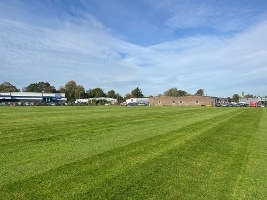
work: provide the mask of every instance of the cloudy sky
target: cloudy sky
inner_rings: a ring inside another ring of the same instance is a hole
[[[30,84],[42,81],[48,82],[57,88],[71,80],[75,80],[77,84],[83,85],[86,90],[99,87],[106,92],[112,89],[119,93],[123,96],[138,86],[146,96],[159,94],[173,87],[193,94],[200,88],[204,89],[206,95],[226,97],[241,93],[267,96],[267,0],[261,0],[167,0],[163,1],[151,0],[0,0],[0,82],[8,81],[20,89]]]

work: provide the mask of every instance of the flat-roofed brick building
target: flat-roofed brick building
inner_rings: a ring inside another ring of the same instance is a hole
[[[197,96],[193,95],[191,96],[174,97],[170,96],[160,96],[150,97],[149,100],[149,104],[152,106],[214,106],[215,102],[215,98],[208,96]]]

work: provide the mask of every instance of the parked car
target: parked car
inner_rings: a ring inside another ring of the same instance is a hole
[[[231,102],[231,104],[230,102],[228,106],[233,107],[235,107],[237,103],[233,102]]]
[[[25,102],[24,104],[25,106],[29,106],[32,105],[28,102]]]

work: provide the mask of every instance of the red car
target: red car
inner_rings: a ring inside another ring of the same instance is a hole
[[[251,107],[257,107],[257,102],[250,102],[249,105]]]

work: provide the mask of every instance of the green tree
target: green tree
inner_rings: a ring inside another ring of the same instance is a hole
[[[26,92],[40,92],[55,93],[56,91],[55,87],[50,85],[50,83],[46,82],[40,82],[38,83],[32,83],[26,87],[23,88],[23,91]]]
[[[163,94],[166,96],[176,96],[174,97],[186,96],[187,94],[188,93],[182,90],[178,90],[175,86],[174,88],[171,88],[164,92]]]
[[[2,82],[4,83],[0,84],[0,92],[18,92],[21,90],[17,89],[17,87],[8,82]]]
[[[83,98],[85,93],[84,88],[83,86],[79,85],[78,86],[74,80],[70,80],[72,81],[67,82],[65,86],[66,87],[62,87],[61,86],[60,91],[63,92],[65,91],[66,99],[67,97],[68,101],[71,101],[72,102],[76,100],[76,99]]]
[[[43,91],[39,91],[38,88],[38,87],[37,83],[31,83],[31,84],[23,88],[23,92],[41,92]]]
[[[75,94],[77,86],[76,82],[72,80],[68,82],[65,84],[65,93],[66,97],[68,100],[69,101],[73,101],[77,100],[75,98]]]
[[[124,98],[118,93],[116,93],[116,98],[118,103],[119,102],[120,103],[124,101]]]
[[[234,94],[232,98],[234,102],[238,102],[240,97],[238,94]]]
[[[117,99],[117,102],[123,102],[124,98],[118,93],[117,93],[113,90],[111,90],[107,92],[106,97],[110,98]]]
[[[126,100],[134,97],[129,93],[127,93],[124,98],[124,100]]]
[[[188,93],[182,90],[178,90],[178,96],[186,96],[187,94]]]
[[[88,92],[90,92],[90,96],[92,96],[94,98],[102,97],[106,97],[106,95],[102,89],[98,87],[93,89],[92,89]]]
[[[204,96],[204,89],[201,89],[197,90],[197,92],[193,95],[200,96]]]
[[[112,98],[116,99],[117,97],[117,95],[114,90],[109,90],[111,91],[108,91],[106,95],[108,98]]]
[[[93,94],[92,89],[90,89],[86,91],[86,94],[87,98],[93,98]]]
[[[135,98],[143,98],[144,96],[142,93],[141,89],[139,89],[138,87],[136,88],[135,89],[131,91],[131,96]]]
[[[77,85],[75,92],[75,99],[81,99],[85,98],[85,90],[83,86],[79,85]]]
[[[257,97],[252,94],[248,94],[243,97],[248,98],[250,98]]]
[[[178,95],[178,90],[175,86],[174,88],[171,88],[167,90],[164,92],[163,91],[163,95],[168,96],[173,96],[177,97]]]
[[[44,85],[44,92],[51,93],[56,93],[57,91],[54,86],[51,86],[47,81]]]
[[[65,87],[64,86],[60,86],[58,90],[60,93],[65,93],[66,91]]]

